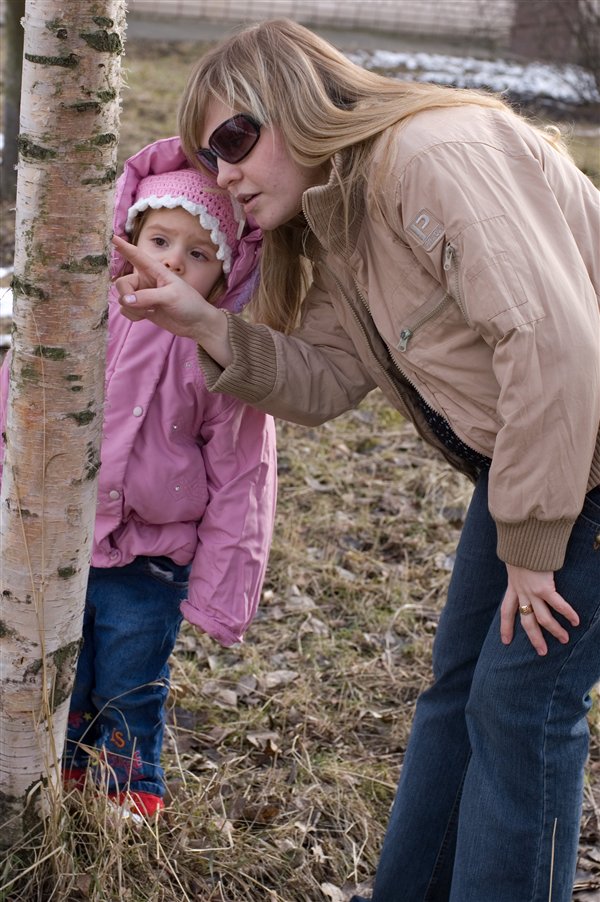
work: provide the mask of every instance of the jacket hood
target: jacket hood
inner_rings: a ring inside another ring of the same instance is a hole
[[[125,162],[123,172],[117,182],[116,188],[113,227],[114,233],[126,239],[125,226],[128,210],[134,202],[139,182],[148,176],[190,167],[190,163],[182,149],[179,137],[175,136],[154,142],[139,151]],[[240,240],[237,255],[233,261],[226,292],[219,298],[218,306],[236,312],[240,311],[249,301],[258,283],[259,275],[259,264],[262,236],[260,229],[247,220]],[[123,258],[113,249],[111,260],[111,276],[115,277],[121,270],[124,264]]]

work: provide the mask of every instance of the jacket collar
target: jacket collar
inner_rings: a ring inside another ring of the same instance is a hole
[[[323,248],[347,259],[353,252],[356,246],[365,210],[364,194],[361,185],[352,187],[349,202],[349,220],[347,234],[344,213],[342,194],[337,175],[343,175],[345,158],[341,151],[334,156],[334,162],[328,182],[309,189],[304,193],[302,201],[304,213],[309,226]]]

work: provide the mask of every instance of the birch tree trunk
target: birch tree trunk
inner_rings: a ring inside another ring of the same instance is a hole
[[[0,845],[9,846],[42,820],[60,783],[60,763],[80,638],[94,522],[102,413],[109,247],[119,116],[120,67],[125,25],[125,0],[26,0],[24,58],[19,147],[14,291],[13,346],[6,430],[6,450],[0,501],[0,824]]]

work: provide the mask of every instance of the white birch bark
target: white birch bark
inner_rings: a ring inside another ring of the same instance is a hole
[[[125,0],[26,0],[17,200],[12,361],[7,416],[6,451],[0,500],[0,824],[0,845],[7,846],[40,820],[60,782],[59,777],[69,703],[78,652],[93,531],[102,418],[109,247],[119,119],[120,66],[125,26]]]

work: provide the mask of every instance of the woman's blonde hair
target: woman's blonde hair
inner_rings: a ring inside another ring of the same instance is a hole
[[[454,89],[427,83],[405,82],[363,69],[314,33],[289,19],[264,21],[235,34],[203,56],[190,75],[179,109],[179,133],[186,156],[198,166],[195,153],[200,144],[207,107],[213,98],[237,111],[248,113],[262,123],[279,127],[293,159],[305,167],[329,166],[334,155],[342,150],[343,167],[333,169],[341,188],[346,222],[350,215],[350,196],[364,178],[374,139],[386,129],[423,110],[468,104],[506,109],[506,104],[498,96],[465,89]],[[265,233],[261,269],[261,283],[252,308],[253,317],[283,331],[290,331],[297,322],[301,302],[311,278],[311,268],[304,254],[304,230],[293,222]]]

